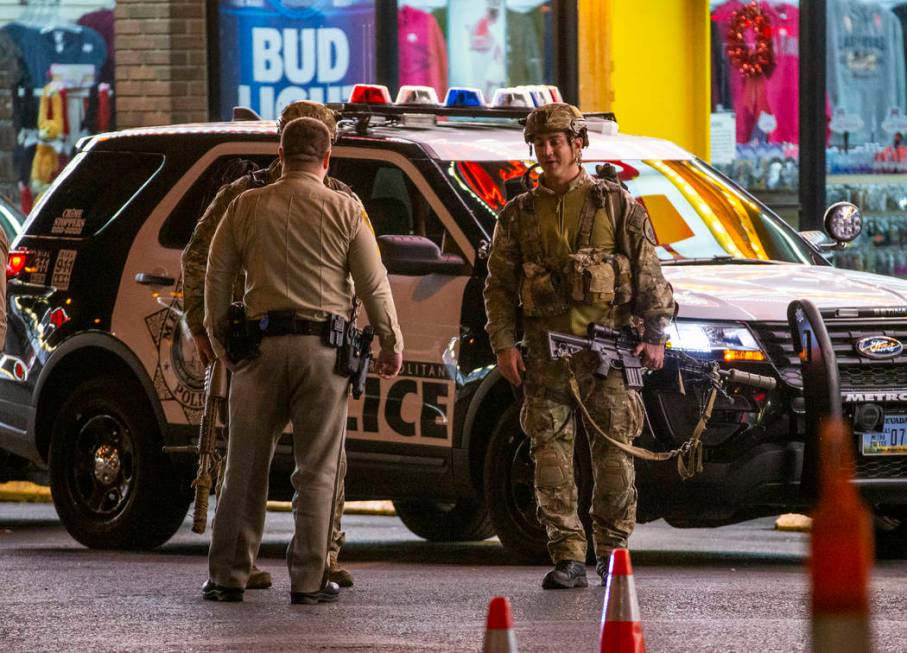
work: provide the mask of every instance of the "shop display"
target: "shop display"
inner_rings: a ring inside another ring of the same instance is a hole
[[[399,4],[398,78],[400,85],[431,85],[442,98],[448,85],[479,88],[489,98],[498,87],[554,82],[552,11],[551,2],[538,0],[402,0]]]
[[[0,27],[0,46],[5,50],[3,59],[17,62],[12,85],[13,115],[16,143],[13,158],[18,177],[20,206],[25,213],[54,180],[70,158],[77,142],[84,136],[113,128],[112,85],[113,10],[108,7],[79,7],[88,12],[74,20],[64,13],[59,3],[36,1],[27,3],[16,20]],[[103,35],[91,25],[106,30]]]

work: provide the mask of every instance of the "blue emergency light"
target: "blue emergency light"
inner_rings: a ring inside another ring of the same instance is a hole
[[[457,87],[452,87],[448,89],[445,100],[445,107],[451,108],[485,107],[485,102],[482,91],[477,88]]]

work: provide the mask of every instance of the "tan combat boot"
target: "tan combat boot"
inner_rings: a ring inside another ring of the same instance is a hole
[[[337,552],[329,552],[329,580],[341,587],[351,587],[353,584],[353,578],[349,571],[340,566],[337,559]]]
[[[272,579],[271,575],[268,571],[259,569],[254,563],[246,584],[246,589],[250,590],[259,589],[266,589],[272,587]]]

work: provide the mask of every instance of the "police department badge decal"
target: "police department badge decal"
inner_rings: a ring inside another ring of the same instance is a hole
[[[192,338],[182,319],[182,301],[175,298],[164,308],[146,317],[145,321],[158,353],[157,362],[153,381],[158,398],[162,401],[173,400],[179,403],[188,421],[194,424],[200,421],[204,405],[204,369],[199,358]]]

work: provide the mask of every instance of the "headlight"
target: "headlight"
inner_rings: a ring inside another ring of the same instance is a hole
[[[679,321],[668,327],[668,347],[701,357],[722,360],[726,362],[739,361],[765,361],[766,357],[750,331],[745,326],[703,322]]]

